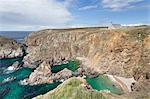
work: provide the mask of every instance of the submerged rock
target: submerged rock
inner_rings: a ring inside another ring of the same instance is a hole
[[[20,45],[14,40],[10,39],[0,36],[0,59],[7,58],[12,58],[19,57],[23,56],[23,51],[21,47],[21,45]]]
[[[3,98],[10,90],[10,88],[5,88],[1,90],[0,91],[0,99],[4,99]]]
[[[6,83],[16,80],[16,77],[9,77],[5,79],[1,82],[3,83]]]

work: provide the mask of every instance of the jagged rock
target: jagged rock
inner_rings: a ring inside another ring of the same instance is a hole
[[[0,59],[5,58],[10,58],[19,57],[23,56],[23,51],[21,47],[21,45],[20,45],[14,40],[10,39],[0,36]]]
[[[26,82],[27,83],[33,85],[41,84],[45,83],[49,83],[54,82],[50,79],[51,73],[51,68],[49,63],[45,61],[38,66],[40,67],[38,67],[33,71],[35,72],[32,72]]]
[[[55,74],[51,77],[53,80],[65,80],[71,77],[73,73],[72,72],[72,71],[67,69],[66,67],[65,69],[64,69],[59,72]]]
[[[78,68],[74,73],[73,71],[73,76],[77,76],[75,77],[82,76],[85,72],[86,71],[82,68]]]

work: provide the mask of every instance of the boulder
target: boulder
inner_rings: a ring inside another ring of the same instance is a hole
[[[15,62],[10,66],[6,69],[8,70],[12,70],[10,71],[18,70],[20,67],[20,63],[17,61]]]

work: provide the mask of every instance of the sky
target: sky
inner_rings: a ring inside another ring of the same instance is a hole
[[[0,0],[0,31],[9,30],[29,30],[27,31],[33,30],[37,30],[51,28],[61,28],[91,26],[103,26],[110,25],[111,22],[117,24],[131,25],[140,24],[150,24],[150,0]]]

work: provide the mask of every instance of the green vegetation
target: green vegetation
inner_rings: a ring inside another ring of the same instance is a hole
[[[45,95],[36,97],[36,99],[105,99],[105,98],[100,92],[96,91],[89,90],[85,88],[81,85],[83,83],[80,80],[74,77],[72,78],[71,78],[66,81],[61,85],[57,88],[52,91],[51,91],[46,94]]]
[[[150,36],[150,31],[149,27],[131,27],[133,28],[129,27],[131,28],[127,28],[119,30],[118,31],[118,32],[123,31],[121,32],[126,32],[129,36],[128,37],[134,38],[140,40],[138,41],[143,41],[149,34]]]

